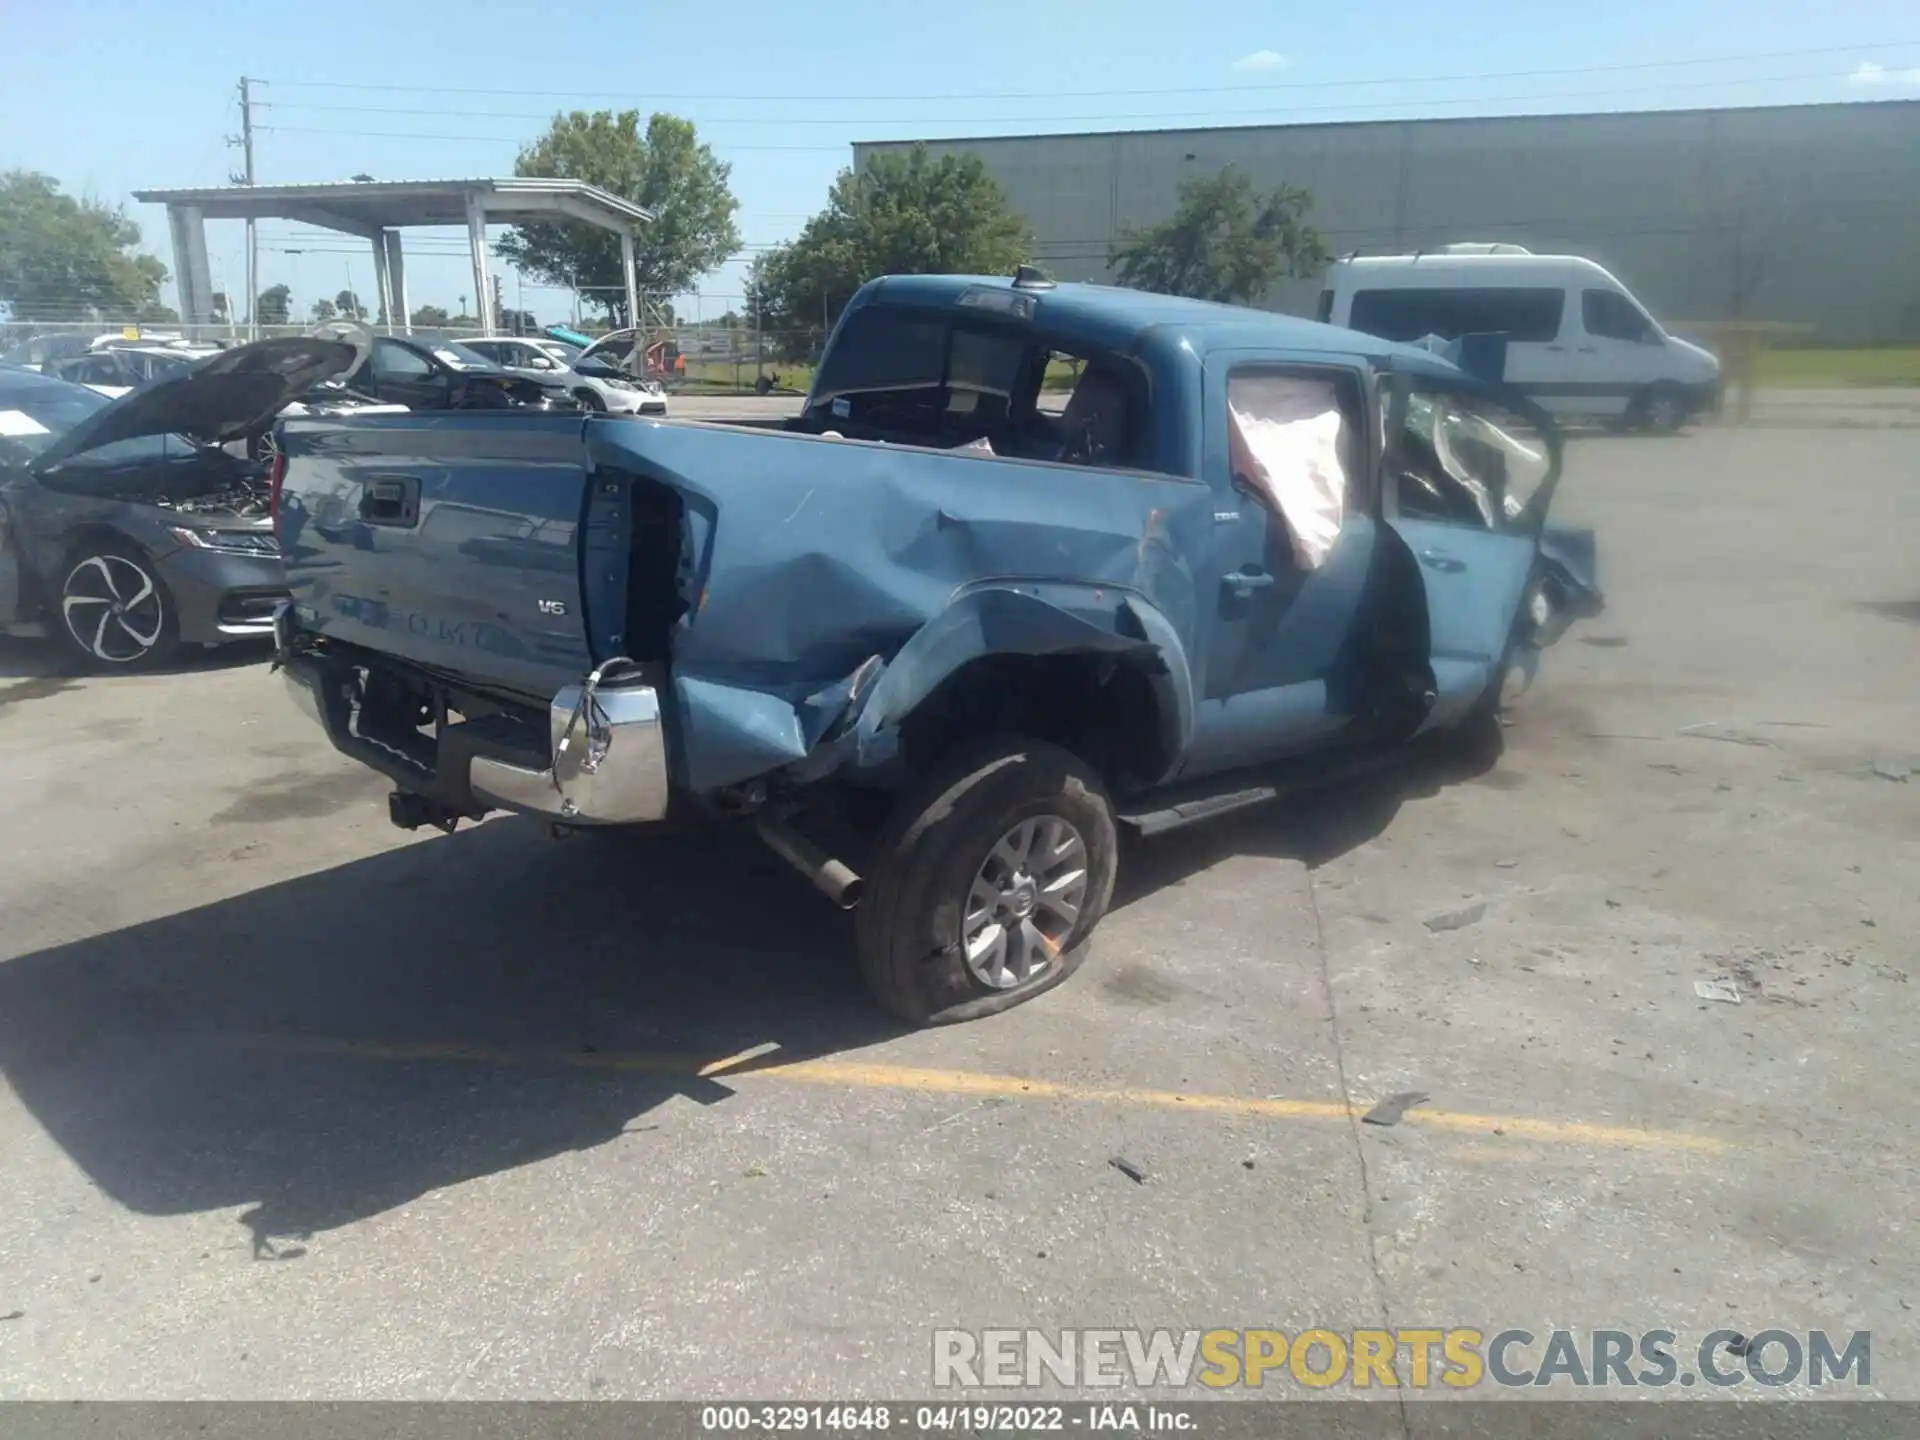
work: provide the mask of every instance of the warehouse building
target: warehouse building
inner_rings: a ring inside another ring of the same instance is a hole
[[[1304,185],[1315,197],[1311,217],[1335,253],[1402,253],[1462,241],[1508,241],[1540,253],[1573,253],[1597,260],[1669,322],[1755,320],[1807,325],[1809,339],[1828,344],[1920,343],[1920,100],[1727,109],[1292,125],[958,139],[927,142],[931,151],[977,153],[1031,224],[1037,260],[1059,279],[1108,279],[1108,253],[1127,229],[1153,223],[1172,211],[1182,179],[1235,164],[1262,186]],[[1319,284],[1293,282],[1266,298],[1269,307],[1310,315]],[[855,165],[914,142],[857,143]]]

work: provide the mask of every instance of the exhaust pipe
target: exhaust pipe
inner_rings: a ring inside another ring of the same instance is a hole
[[[792,866],[839,908],[850,910],[858,904],[864,889],[863,879],[843,862],[830,856],[782,821],[761,817],[756,828],[760,837],[769,848]]]

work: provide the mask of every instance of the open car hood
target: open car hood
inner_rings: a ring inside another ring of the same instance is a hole
[[[285,405],[321,382],[354,366],[360,353],[354,344],[315,336],[263,340],[220,353],[187,374],[151,383],[108,405],[66,432],[36,457],[35,468],[42,471],[76,455],[116,441],[172,432],[215,445],[257,434],[267,428]]]

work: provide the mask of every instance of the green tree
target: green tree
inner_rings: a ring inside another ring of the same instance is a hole
[[[333,306],[338,316],[343,319],[364,322],[369,312],[354,292],[344,289],[334,297]]]
[[[832,319],[864,282],[883,274],[932,273],[1012,274],[1031,252],[1027,226],[979,158],[973,155],[931,156],[923,145],[904,153],[882,153],[861,170],[843,170],[831,188],[825,209],[808,221],[796,239],[757,258],[749,279],[748,318],[757,317],[763,330],[782,333],[787,349],[816,347]]]
[[[1108,258],[1121,284],[1141,289],[1229,303],[1246,303],[1261,299],[1281,277],[1311,277],[1323,267],[1330,256],[1318,232],[1304,220],[1313,200],[1308,190],[1283,185],[1266,194],[1257,193],[1247,174],[1230,166],[1215,174],[1182,182],[1177,209],[1166,220],[1142,230],[1127,230]]]
[[[738,203],[729,186],[730,168],[699,140],[692,122],[660,112],[651,116],[642,132],[639,111],[599,111],[556,115],[547,133],[521,151],[514,166],[518,176],[580,179],[648,209],[654,220],[638,227],[634,249],[638,288],[669,295],[690,289],[698,278],[719,266],[739,248]],[[541,222],[508,231],[495,248],[523,271],[553,284],[588,289],[615,325],[627,323],[619,237],[608,231],[575,222]]]
[[[412,326],[424,328],[444,328],[450,324],[452,318],[444,308],[429,304],[415,308],[410,318]]]
[[[36,171],[0,171],[0,298],[18,319],[89,319],[106,321],[139,319],[159,303],[159,289],[169,276],[166,267],[150,255],[131,253],[142,237],[139,227],[120,208],[63,194],[56,179]]]
[[[313,321],[322,322],[330,321],[336,318],[338,313],[334,302],[322,297],[313,302],[310,312]]]
[[[259,294],[256,301],[255,312],[258,323],[270,325],[285,325],[291,322],[291,294],[289,286],[283,283],[272,286]]]

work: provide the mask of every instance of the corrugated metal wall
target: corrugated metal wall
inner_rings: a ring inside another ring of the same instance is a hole
[[[1809,323],[1827,343],[1920,342],[1920,101],[1890,101],[1790,107],[1061,135],[930,142],[930,150],[978,153],[1032,225],[1038,260],[1060,279],[1106,279],[1108,249],[1124,228],[1154,222],[1172,210],[1181,178],[1235,164],[1263,185],[1303,184],[1316,196],[1312,218],[1336,252],[1393,253],[1460,240],[1506,240],[1543,252],[1584,254],[1611,269],[1661,317],[1671,321],[1740,318]],[[1268,297],[1270,307],[1309,314],[1318,284],[1295,284]],[[898,144],[856,145],[857,163]]]

